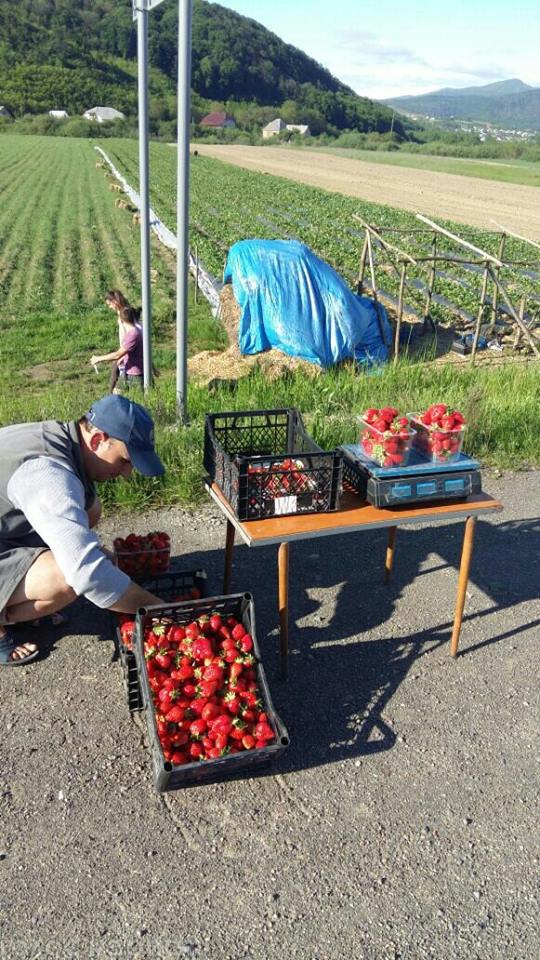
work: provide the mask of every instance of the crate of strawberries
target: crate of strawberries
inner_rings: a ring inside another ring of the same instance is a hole
[[[289,746],[288,732],[273,707],[256,638],[254,602],[250,594],[237,594],[184,603],[149,608],[136,616],[135,651],[145,707],[156,787],[160,793],[193,784],[246,776],[278,757]]]
[[[143,704],[137,666],[133,649],[133,637],[135,626],[135,617],[131,614],[111,613],[113,634],[118,655],[122,668],[128,706],[131,713],[141,711]],[[141,585],[150,592],[166,601],[177,602],[199,599],[207,595],[207,577],[204,569],[194,571],[173,571],[163,574],[159,574],[142,582]]]
[[[400,414],[396,407],[385,407],[380,409],[376,408],[369,408],[358,420],[360,424],[360,446],[367,457],[383,468],[393,468],[407,465],[415,432],[410,426],[408,417]]]
[[[145,534],[137,534],[131,533],[124,538],[118,537],[114,539],[113,544],[115,561],[118,567],[133,579],[138,580],[168,571],[170,563],[170,553],[171,547],[169,535],[165,532],[155,531]]]
[[[435,463],[450,463],[459,459],[461,453],[466,426],[465,419],[459,411],[452,409],[444,403],[434,403],[423,412],[417,413],[409,413],[408,418],[415,431],[413,446],[429,460]]]
[[[338,510],[342,471],[342,455],[336,450],[325,453],[307,433],[299,411],[293,408],[282,409],[210,414],[206,416],[205,429],[204,465],[211,478],[218,485],[241,520],[246,520],[285,515],[325,512]]]

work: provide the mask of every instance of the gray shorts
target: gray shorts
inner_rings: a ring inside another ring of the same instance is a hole
[[[21,547],[8,547],[6,543],[0,542],[0,624],[7,624],[5,607],[17,587],[39,555],[49,549],[45,546]]]
[[[143,375],[127,375],[124,371],[120,370],[116,388],[122,392],[129,392],[129,390],[135,388],[143,391],[144,383]]]

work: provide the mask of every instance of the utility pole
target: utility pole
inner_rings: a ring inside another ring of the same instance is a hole
[[[189,250],[189,149],[191,84],[192,0],[179,0],[178,45],[177,141],[177,256],[176,301],[177,363],[177,410],[181,422],[187,423],[187,352],[188,306]]]
[[[163,0],[132,0],[133,10],[133,18],[137,25],[138,87],[139,172],[141,269],[142,318],[144,388],[145,394],[152,385],[152,339],[151,334],[152,326],[150,272],[150,211],[149,188],[149,130],[148,107],[148,12],[160,4]]]

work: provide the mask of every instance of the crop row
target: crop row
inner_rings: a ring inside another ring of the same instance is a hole
[[[113,195],[103,171],[96,170],[96,154],[90,143],[62,138],[5,136],[1,137],[2,161],[0,165],[0,317],[3,324],[17,321],[25,313],[72,315],[94,309],[103,302],[103,292],[110,287],[125,288],[135,294],[139,286],[140,260],[138,233],[129,216],[115,208]]]
[[[376,226],[402,229],[412,232],[386,237],[412,256],[430,255],[432,235],[427,231],[418,233],[419,224],[412,214],[275,177],[252,172],[208,158],[198,156],[191,159],[190,244],[210,272],[220,276],[224,263],[224,251],[236,241],[250,237],[273,239],[299,239],[329,263],[353,286],[357,278],[363,235],[362,227],[352,217],[356,213]],[[167,145],[151,144],[151,203],[157,214],[174,231],[176,224],[176,151]],[[481,272],[446,263],[437,275],[436,292],[466,312],[474,315],[478,307],[481,285]],[[132,182],[137,179],[137,145],[128,141],[108,141],[107,151]],[[496,233],[440,221],[444,226],[493,255],[497,256],[499,237]],[[503,268],[501,278],[509,287],[516,301],[524,294],[538,292],[538,280],[517,269]],[[408,278],[411,282],[406,297],[407,303],[419,310],[425,295],[419,281],[427,279],[427,270],[409,268]],[[385,268],[385,258],[378,254],[377,282],[380,287],[395,295],[398,285],[398,274]],[[513,260],[531,260],[531,246],[509,239],[506,244],[506,258]],[[438,241],[438,254],[465,255],[449,240]],[[440,302],[432,311],[440,319],[448,319],[449,313]]]

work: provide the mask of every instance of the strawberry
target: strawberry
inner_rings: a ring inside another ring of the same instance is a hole
[[[206,732],[207,728],[206,722],[200,717],[192,722],[190,726],[190,734],[192,738],[197,740],[201,738],[204,733]]]
[[[193,642],[191,650],[192,655],[195,660],[201,661],[212,658],[214,654],[212,643],[209,637],[202,636],[198,636]]]
[[[255,727],[253,733],[256,739],[259,741],[274,740],[274,732],[271,728],[268,723],[263,722],[259,721]]]

